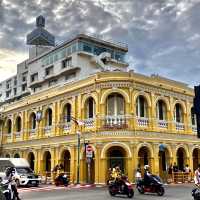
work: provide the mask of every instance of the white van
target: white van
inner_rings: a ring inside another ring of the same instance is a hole
[[[4,179],[6,175],[5,174],[6,168],[10,167],[14,167],[15,169],[15,175],[14,175],[17,185],[20,186],[20,185],[23,186],[27,185],[38,186],[40,181],[39,176],[34,173],[30,167],[28,162],[26,159],[22,158],[0,158],[0,179],[2,180]]]

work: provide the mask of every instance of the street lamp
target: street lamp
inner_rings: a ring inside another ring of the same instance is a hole
[[[78,156],[77,161],[77,184],[80,184],[80,143],[81,133],[78,129],[77,134],[77,141],[78,139],[77,144],[78,145],[77,148],[78,153],[77,158]],[[81,121],[76,119],[75,117],[71,117],[71,120],[75,122],[76,126],[77,124],[79,128],[80,127],[84,125],[84,122]]]

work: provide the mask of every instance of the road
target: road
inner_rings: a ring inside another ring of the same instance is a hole
[[[31,189],[33,188],[27,188],[23,189],[22,187],[19,191],[21,199],[23,200],[64,200],[68,199],[79,200],[108,200],[119,199],[119,195],[118,197],[111,197],[105,187],[89,188],[67,188],[51,186],[44,186],[46,187],[37,188]],[[191,184],[187,184],[183,185],[173,185],[165,186],[166,194],[162,197],[158,197],[157,195],[151,194],[140,195],[135,189],[135,194],[133,199],[138,200],[156,200],[192,200],[191,192],[193,185]],[[123,200],[125,196],[121,196]]]

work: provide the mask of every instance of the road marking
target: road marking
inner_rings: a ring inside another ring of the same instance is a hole
[[[66,187],[64,186],[60,186],[50,185],[52,186],[36,187],[20,188],[18,188],[18,192],[21,193],[27,192],[38,191],[38,192],[40,191],[44,191],[59,190],[63,189],[67,190],[74,189],[84,189],[88,188],[95,187],[94,185],[70,185]]]

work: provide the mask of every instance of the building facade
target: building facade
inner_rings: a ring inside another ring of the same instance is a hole
[[[27,159],[34,170],[40,174],[50,173],[56,165],[62,163],[65,171],[69,174],[72,181],[77,180],[78,146],[77,134],[80,134],[80,182],[87,182],[88,172],[88,167],[85,150],[85,144],[91,144],[93,151],[93,156],[90,166],[91,180],[95,183],[105,183],[108,177],[108,169],[118,165],[128,176],[130,180],[134,180],[135,171],[139,164],[142,169],[145,164],[149,164],[153,173],[161,175],[168,170],[170,164],[177,163],[179,170],[183,170],[187,163],[193,172],[200,161],[200,141],[196,136],[196,122],[193,110],[193,90],[185,84],[154,75],[149,77],[128,70],[128,66],[123,58],[128,50],[125,46],[101,40],[85,35],[79,35],[73,39],[51,49],[26,61],[28,72],[28,80],[33,77],[34,73],[38,72],[38,79],[27,85],[31,94],[8,103],[5,99],[1,106],[1,140],[3,149],[2,156],[7,157],[22,157]],[[57,59],[55,64],[52,52],[61,52],[64,46],[69,46],[75,41],[75,51],[71,54],[67,54],[67,50],[62,58]],[[53,71],[48,79],[44,73],[50,67],[56,68],[57,72]],[[70,82],[62,77],[72,73],[76,72]],[[58,79],[53,85],[45,84],[54,78]],[[42,89],[34,90],[38,85]],[[66,67],[62,67],[66,61]],[[99,49],[99,53],[94,53]]]

